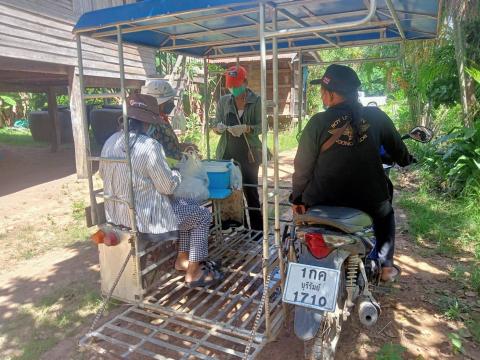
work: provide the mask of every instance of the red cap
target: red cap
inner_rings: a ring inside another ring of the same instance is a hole
[[[226,76],[226,87],[229,88],[234,88],[239,87],[243,84],[247,77],[247,72],[245,68],[241,66],[236,67],[238,66],[235,65],[227,69],[225,76]]]

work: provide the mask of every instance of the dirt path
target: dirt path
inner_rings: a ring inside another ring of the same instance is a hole
[[[338,348],[336,359],[373,359],[382,348],[387,349],[392,343],[393,354],[399,354],[403,352],[402,357],[387,357],[383,359],[480,359],[479,345],[471,341],[464,341],[465,354],[454,354],[448,335],[463,328],[460,322],[447,320],[437,304],[441,301],[442,296],[456,295],[468,299],[462,286],[450,279],[448,272],[458,261],[437,255],[432,255],[424,248],[414,245],[408,235],[405,224],[405,216],[401,209],[397,209],[397,244],[396,261],[403,271],[400,281],[381,294],[376,295],[382,307],[382,313],[378,322],[372,329],[366,329],[361,326],[355,313],[344,326]],[[258,360],[279,359],[303,359],[303,344],[294,336],[290,321],[288,326],[282,332],[278,340],[266,346]],[[480,304],[477,297],[468,298],[472,303],[474,311],[480,312]]]
[[[374,359],[379,350],[384,349],[386,344],[392,344],[393,353],[400,354],[404,348],[402,359],[480,359],[479,349],[469,337],[464,341],[465,355],[454,354],[448,336],[462,327],[460,322],[447,320],[439,306],[440,300],[452,294],[472,303],[473,312],[480,312],[480,303],[477,297],[473,297],[449,277],[449,270],[456,264],[456,260],[435,255],[428,249],[415,244],[409,239],[403,212],[397,209],[397,262],[403,269],[403,274],[399,282],[378,297],[382,307],[382,314],[377,325],[368,330],[361,327],[355,316],[345,325],[339,346],[337,359]],[[20,356],[21,342],[26,340],[15,332],[2,334],[2,328],[6,328],[19,309],[27,304],[34,304],[63,287],[75,288],[86,285],[90,289],[98,288],[98,271],[96,251],[89,243],[83,243],[57,249],[10,267],[0,275],[0,348],[2,355]],[[0,196],[0,213],[9,215],[3,218],[2,226],[15,228],[21,222],[36,217],[44,219],[45,212],[52,212],[60,223],[71,214],[72,201],[86,197],[85,184],[76,180],[74,176],[62,176],[68,166],[57,159],[59,168],[49,167],[50,177],[45,174],[33,181],[31,173],[24,173],[29,179],[9,186]],[[258,358],[262,360],[281,359],[279,360],[303,359],[303,344],[293,335],[291,319],[278,339],[265,347]],[[89,314],[68,336],[64,336],[43,355],[43,359],[61,359],[84,358],[77,352],[76,343],[91,319]],[[292,161],[294,152],[283,153],[281,178],[288,182],[292,172]],[[66,190],[77,192],[76,198],[58,199],[58,193]],[[32,327],[37,326],[35,318],[29,318],[21,324]],[[9,174],[11,182],[18,177]],[[33,152],[24,156],[36,156]],[[397,359],[394,357],[385,357],[382,359]],[[35,187],[21,189],[35,184]],[[6,175],[0,175],[6,181]]]

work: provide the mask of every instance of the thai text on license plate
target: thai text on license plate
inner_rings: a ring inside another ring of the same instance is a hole
[[[289,265],[283,299],[284,302],[334,313],[336,304],[339,280],[340,276],[340,271],[336,269],[325,268],[296,263],[290,263]]]

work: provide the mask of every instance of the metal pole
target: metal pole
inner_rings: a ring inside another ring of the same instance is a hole
[[[265,31],[265,5],[262,1],[259,5],[260,7],[260,26],[259,30],[260,46],[260,52],[261,60],[260,64],[261,72],[261,102],[262,136],[262,182],[263,186],[262,191],[263,225],[263,260],[262,264],[263,270],[264,292],[268,292],[269,290],[267,286],[269,255],[269,227],[268,212],[269,208],[268,203],[268,165],[267,160],[268,156],[267,143],[267,139],[268,127],[266,109],[267,94],[266,73],[266,42],[264,33]],[[269,296],[265,296],[264,311],[265,309],[266,336],[270,340],[271,332],[270,310],[269,301]]]
[[[204,128],[205,138],[207,153],[207,159],[210,160],[211,158],[210,150],[209,125],[209,118],[208,114],[209,110],[209,102],[208,79],[208,60],[204,58]]]
[[[94,224],[98,223],[98,219],[97,212],[98,212],[96,198],[95,198],[92,174],[92,170],[91,163],[89,159],[91,155],[90,146],[89,134],[88,127],[88,123],[86,117],[86,107],[84,95],[85,91],[84,82],[84,74],[82,52],[82,48],[81,35],[77,35],[77,56],[78,60],[80,101],[81,105],[80,113],[83,132],[84,134],[84,139],[85,153],[87,165],[87,173],[91,210],[91,217]]]
[[[285,267],[284,258],[282,253],[281,242],[280,213],[279,175],[279,141],[278,137],[279,127],[278,121],[279,109],[278,78],[278,49],[277,38],[273,38],[272,43],[272,51],[273,89],[273,100],[274,104],[273,111],[273,138],[274,178],[274,205],[275,233],[274,233],[279,262],[279,267],[281,278],[281,289],[283,294],[285,279]],[[272,16],[273,30],[277,31],[277,9],[275,6]],[[285,318],[286,318],[287,312],[286,304],[282,303]]]
[[[403,40],[405,40],[406,39],[405,32],[404,33],[403,27],[397,13],[391,0],[385,0],[387,6],[395,23],[398,30]]]
[[[136,221],[136,215],[134,199],[133,184],[133,174],[131,158],[130,137],[128,126],[127,105],[126,99],[125,78],[125,72],[123,51],[122,30],[118,25],[117,30],[118,56],[119,61],[120,89],[122,103],[123,125],[127,164],[129,173],[128,180],[128,202],[131,226],[135,250],[136,271],[138,288],[143,289],[140,264],[138,233]],[[138,298],[140,303],[143,299],[143,292],[142,290]]]
[[[329,31],[340,30],[357,27],[366,23],[372,18],[376,11],[377,4],[377,0],[370,0],[370,8],[368,14],[363,18],[358,20],[341,23],[331,24],[327,24],[307,27],[288,29],[283,29],[275,31],[267,32],[264,34],[266,38],[277,37],[283,37],[291,35],[300,35],[309,33],[313,33]]]
[[[299,134],[302,130],[302,121],[303,99],[303,68],[302,64],[303,60],[303,53],[300,51],[298,54],[299,59],[298,70],[299,77],[298,78],[298,132]]]

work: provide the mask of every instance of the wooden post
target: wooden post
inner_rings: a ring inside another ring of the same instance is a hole
[[[59,123],[57,104],[56,97],[56,92],[54,88],[49,88],[47,93],[48,97],[48,110],[51,127],[51,152],[57,152],[58,148],[61,141],[61,127]]]
[[[74,141],[76,168],[77,176],[79,179],[83,179],[87,178],[87,161],[86,144],[84,132],[82,128],[82,112],[85,110],[81,103],[81,99],[80,97],[81,91],[79,79],[79,75],[75,73],[74,69],[72,69],[69,74],[69,85],[70,107],[72,127]]]

